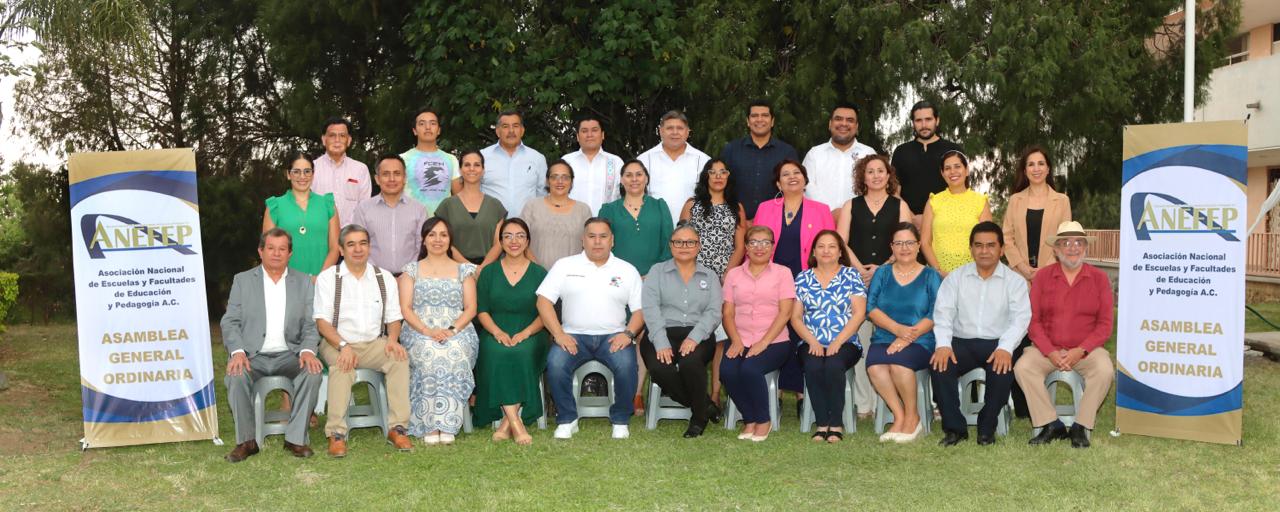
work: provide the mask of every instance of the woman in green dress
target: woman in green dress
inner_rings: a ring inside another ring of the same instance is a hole
[[[529,249],[530,231],[524,220],[513,218],[502,222],[499,233],[503,254],[497,264],[487,265],[480,274],[477,284],[478,310],[477,319],[483,328],[479,340],[479,354],[475,372],[476,380],[474,418],[476,425],[502,420],[492,437],[495,442],[514,438],[516,444],[527,445],[533,441],[525,426],[543,415],[543,404],[539,381],[544,369],[549,346],[546,334],[536,309],[536,291],[547,271],[531,261]]]
[[[336,264],[338,257],[337,237],[339,228],[333,194],[316,194],[311,190],[314,168],[311,158],[301,153],[293,153],[286,159],[287,169],[286,175],[292,188],[280,196],[266,198],[262,227],[263,233],[277,226],[289,233],[292,239],[292,254],[288,266],[293,269],[314,276],[325,268]]]
[[[482,193],[481,185],[484,175],[484,157],[477,149],[461,154],[461,172],[462,188],[455,194],[443,200],[435,211],[435,215],[446,220],[453,229],[455,250],[470,262],[483,267],[496,260],[501,253],[500,245],[495,242],[498,226],[508,215],[500,200]]]

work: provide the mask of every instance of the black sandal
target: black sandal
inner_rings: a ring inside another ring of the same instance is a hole
[[[811,436],[811,441],[820,442],[827,442],[828,437],[831,432],[829,431],[816,431],[812,437]]]
[[[834,438],[837,442],[843,440],[843,433],[840,431],[827,431],[826,439],[828,443],[834,442],[832,440]]]

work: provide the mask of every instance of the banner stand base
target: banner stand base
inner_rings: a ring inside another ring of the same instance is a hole
[[[224,446],[224,441],[219,437],[215,437],[211,439],[213,440],[212,441],[215,446]]]

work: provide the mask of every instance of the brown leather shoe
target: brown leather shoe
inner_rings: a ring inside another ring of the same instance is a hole
[[[404,426],[396,426],[388,434],[387,438],[389,443],[393,445],[398,451],[410,451],[413,446],[411,441],[407,435]]]
[[[314,454],[313,450],[307,445],[299,445],[284,441],[284,449],[296,457],[303,458],[309,458]]]
[[[334,458],[342,458],[346,456],[347,450],[346,435],[336,433],[329,437],[328,455]]]
[[[259,449],[255,440],[252,440],[239,444],[228,454],[223,458],[232,463],[237,463],[242,461],[255,454],[259,453]]]

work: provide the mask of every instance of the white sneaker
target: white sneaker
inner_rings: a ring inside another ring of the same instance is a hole
[[[612,425],[612,439],[624,439],[629,438],[629,429],[628,425]]]
[[[571,439],[574,433],[578,432],[578,421],[576,420],[571,422],[557,425],[553,437],[556,439]]]

